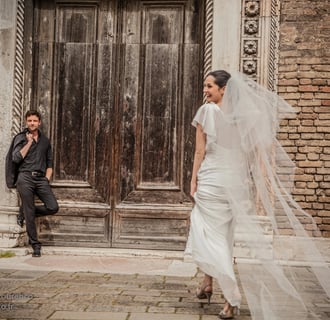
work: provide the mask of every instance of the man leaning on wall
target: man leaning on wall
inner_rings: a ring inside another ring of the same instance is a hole
[[[25,219],[27,232],[29,239],[29,243],[33,250],[32,257],[41,257],[41,244],[38,237],[35,219],[37,217],[55,214],[59,209],[58,203],[54,195],[49,182],[52,176],[53,170],[52,148],[49,140],[40,130],[41,120],[41,116],[39,112],[35,110],[28,110],[25,116],[26,129],[15,137],[13,141],[11,154],[13,164],[17,166],[18,173],[17,177],[16,186],[21,199],[20,211],[17,217],[17,222],[19,226],[23,227]],[[35,206],[35,195],[43,202],[43,205]]]

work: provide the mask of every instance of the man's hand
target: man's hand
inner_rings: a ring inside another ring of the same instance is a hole
[[[23,159],[25,158],[32,144],[33,140],[33,134],[32,134],[29,132],[27,132],[26,135],[27,142],[20,151],[21,155]]]
[[[26,136],[28,143],[30,142],[31,144],[33,141],[33,134],[29,132],[28,133],[27,131]]]

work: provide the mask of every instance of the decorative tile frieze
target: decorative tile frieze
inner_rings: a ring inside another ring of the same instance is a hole
[[[242,0],[242,23],[241,46],[241,71],[246,74],[254,78],[258,78],[258,71],[259,57],[258,53],[259,49],[260,33],[259,34],[260,26],[260,0],[253,0],[255,1],[247,0]]]
[[[257,72],[257,61],[255,60],[247,60],[243,61],[243,72],[248,75],[255,75]]]
[[[258,33],[259,27],[259,25],[258,20],[252,19],[250,20],[245,20],[244,25],[244,33],[250,35],[252,35]]]
[[[279,33],[279,16],[280,0],[242,0],[241,21],[241,48],[240,71],[248,75],[252,78],[266,86],[272,90],[276,90],[277,79],[276,78],[277,70]]]
[[[258,44],[256,40],[248,40],[244,41],[244,53],[248,55],[256,54],[257,52]]]
[[[259,1],[255,0],[256,1],[245,1],[245,15],[248,17],[255,17],[259,15],[260,9]]]

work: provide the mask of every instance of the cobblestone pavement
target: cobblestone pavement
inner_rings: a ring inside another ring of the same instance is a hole
[[[135,274],[129,275],[81,272],[62,272],[54,271],[50,272],[6,270],[1,269],[1,302],[2,306],[1,317],[7,319],[89,319],[94,320],[98,319],[125,320],[160,320],[179,319],[206,320],[217,319],[220,307],[219,302],[224,302],[219,291],[214,295],[210,305],[198,301],[194,296],[195,289],[198,283],[196,277],[150,276]],[[242,319],[250,319],[248,310],[245,304],[242,310]],[[3,308],[7,303],[7,309]]]
[[[196,298],[195,291],[202,278],[202,274],[197,269],[187,265],[187,274],[185,277],[182,266],[177,266],[176,273],[169,267],[173,261],[159,258],[155,259],[143,257],[119,258],[106,257],[102,260],[102,264],[109,267],[109,272],[100,272],[82,271],[85,267],[79,264],[88,264],[82,257],[58,256],[44,256],[40,258],[20,257],[0,259],[0,319],[33,319],[38,320],[47,319],[56,320],[63,319],[96,320],[100,319],[119,320],[215,320],[224,301],[219,288],[215,285],[214,292],[210,305]],[[306,267],[297,267],[296,271],[306,289],[306,294],[310,299],[320,319],[330,319],[330,302],[319,288]],[[248,307],[243,297],[240,320],[251,319]],[[68,265],[73,269],[71,261],[75,261],[77,270],[68,272],[64,267]],[[85,257],[90,263],[100,259],[95,257]],[[64,270],[56,270],[62,263]],[[120,268],[111,267],[111,261]]]

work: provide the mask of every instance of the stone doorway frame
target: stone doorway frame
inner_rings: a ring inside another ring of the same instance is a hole
[[[239,70],[247,74],[272,90],[277,91],[277,77],[278,55],[280,7],[280,0],[206,0],[205,9],[204,74],[213,69]],[[32,26],[25,25],[25,14],[32,11],[30,0],[16,0],[16,7],[15,59],[14,65],[12,114],[11,132],[12,136],[20,131],[23,122],[24,112],[29,108],[28,104],[29,98],[29,92],[24,92],[24,83],[29,80],[25,79],[24,60],[24,50],[30,50],[31,40],[24,38],[24,29]],[[261,220],[267,217],[259,216]],[[235,256],[241,256],[240,252]],[[264,221],[267,226],[268,221]]]

